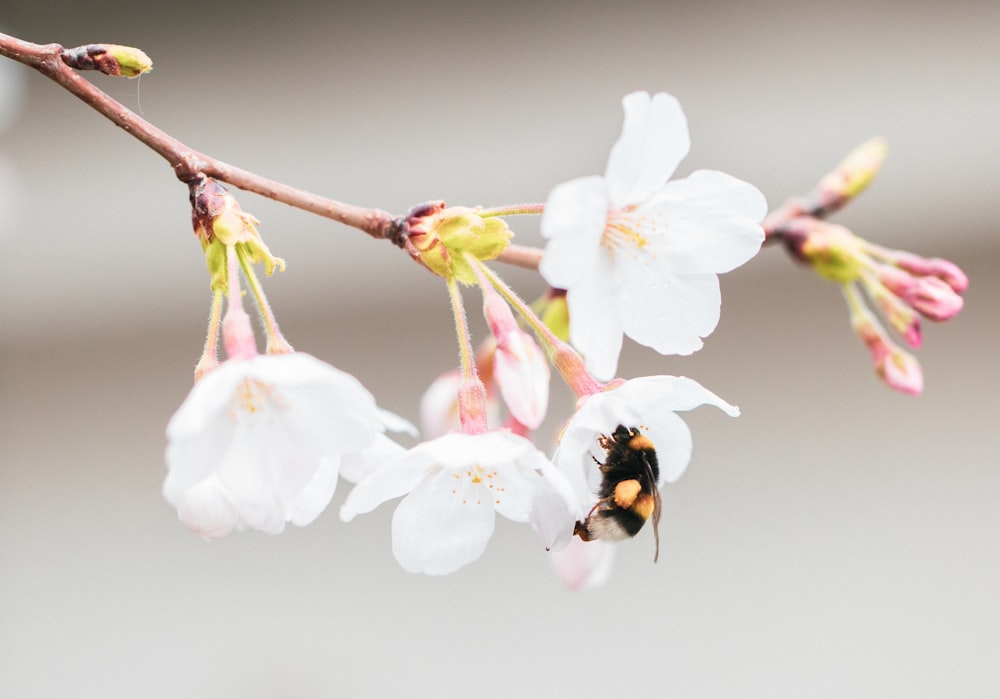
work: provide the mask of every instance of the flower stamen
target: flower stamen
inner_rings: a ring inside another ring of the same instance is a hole
[[[641,234],[638,230],[642,221],[633,216],[617,216],[616,212],[609,215],[601,241],[602,246],[611,253],[621,250],[633,249],[637,251],[642,250],[650,244],[647,237]]]
[[[288,407],[281,398],[272,385],[262,382],[256,379],[245,378],[237,389],[231,401],[230,418],[234,423],[238,422],[240,413],[247,413],[252,415],[263,409],[265,402],[269,401],[279,409],[284,409]]]

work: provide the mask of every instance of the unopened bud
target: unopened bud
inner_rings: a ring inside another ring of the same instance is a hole
[[[886,385],[898,391],[911,395],[919,395],[923,390],[923,378],[921,366],[914,356],[898,348],[894,349],[874,363],[876,372]]]
[[[815,219],[807,218],[792,222],[790,229],[794,231],[794,251],[801,261],[812,266],[819,275],[829,280],[841,283],[854,282],[861,278],[868,261],[863,252],[863,242],[845,227]]]
[[[905,270],[888,265],[879,265],[878,272],[879,280],[893,293],[901,298],[914,309],[933,321],[944,321],[953,317],[965,306],[962,297],[944,280],[936,276],[923,276],[915,277]]]
[[[432,439],[460,429],[461,425],[458,412],[458,392],[462,382],[461,371],[451,370],[440,375],[431,383],[421,398],[419,410],[421,425],[421,431],[425,438]],[[477,363],[480,375],[487,389],[487,423],[496,425],[500,419],[500,409],[496,394],[485,370],[492,373],[492,352],[487,361],[481,361],[477,354]]]
[[[923,377],[921,368],[915,357],[901,349],[889,340],[884,331],[867,313],[855,313],[852,317],[852,323],[857,333],[869,350],[876,373],[885,384],[895,390],[912,395],[919,395],[923,389]]]
[[[887,144],[881,137],[871,139],[852,150],[835,169],[822,178],[817,188],[816,195],[822,210],[827,213],[839,208],[862,192],[873,180],[880,170],[887,155]]]
[[[868,294],[877,305],[890,324],[906,341],[909,346],[919,348],[922,343],[920,320],[911,305],[903,299],[900,290],[908,290],[914,281],[907,273],[901,272],[906,279],[885,270],[879,269],[886,274],[875,276],[865,275],[861,280]]]
[[[564,342],[569,342],[569,313],[565,290],[550,289],[547,293],[532,304],[532,309],[553,334]]]
[[[467,434],[484,434],[488,429],[486,392],[483,384],[478,377],[463,377],[458,390],[458,412],[463,432]]]
[[[482,287],[484,296],[484,314],[495,341],[495,348],[492,373],[504,401],[514,420],[530,430],[538,429],[545,417],[549,398],[550,369],[545,354],[531,335],[520,328],[507,302],[487,283]]]
[[[76,70],[96,70],[110,76],[133,78],[152,70],[152,61],[144,52],[137,48],[112,44],[93,44],[64,50],[61,55],[63,62]]]
[[[958,265],[942,258],[924,258],[916,254],[900,251],[893,251],[891,260],[903,269],[916,275],[936,277],[942,280],[957,294],[962,294],[967,290],[969,281],[967,276]]]
[[[931,320],[944,321],[954,317],[964,306],[964,299],[956,293],[951,286],[941,279],[936,277],[922,277],[917,279],[910,292],[904,298],[916,309]]]

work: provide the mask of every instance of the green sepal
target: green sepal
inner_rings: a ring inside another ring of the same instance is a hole
[[[466,210],[459,215],[444,221],[437,230],[449,258],[449,276],[466,285],[477,284],[477,277],[471,265],[465,258],[466,253],[480,261],[492,260],[499,256],[508,245],[513,234],[503,219],[496,217],[483,218],[477,215],[474,210]]]
[[[205,254],[206,262],[210,275],[210,287],[213,292],[220,291],[224,293],[228,290],[227,260],[226,245],[217,239],[214,239],[203,246]]]

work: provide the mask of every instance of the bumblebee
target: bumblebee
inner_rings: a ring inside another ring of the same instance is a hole
[[[635,427],[629,428],[619,424],[610,436],[601,434],[597,442],[607,453],[603,464],[596,460],[602,474],[599,499],[582,522],[577,521],[573,532],[584,541],[599,539],[616,541],[635,536],[652,516],[655,542],[654,562],[658,559],[659,541],[658,528],[661,511],[661,501],[658,487],[659,469],[655,448],[652,441]]]

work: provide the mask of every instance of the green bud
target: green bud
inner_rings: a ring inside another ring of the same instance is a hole
[[[152,61],[144,52],[136,48],[112,44],[91,44],[70,49],[64,49],[61,54],[62,61],[76,70],[95,70],[114,77],[122,76],[132,78],[151,71],[152,67]]]
[[[116,59],[119,67],[119,75],[130,78],[136,77],[142,74],[149,73],[152,69],[152,62],[148,55],[139,49],[132,47],[117,45],[105,45],[108,53]]]
[[[827,196],[836,200],[848,200],[855,197],[868,187],[880,170],[887,155],[887,142],[882,138],[878,137],[869,140],[852,150],[838,166],[821,180],[818,189]]]
[[[540,318],[545,325],[554,335],[564,342],[569,342],[569,314],[565,291],[550,291],[549,293],[535,301],[532,305],[532,309]]]
[[[414,209],[407,218],[410,241],[418,252],[422,263],[435,274],[469,285],[477,283],[477,278],[471,264],[464,258],[467,253],[481,262],[496,258],[509,244],[512,233],[504,220],[498,217],[481,217],[476,209],[461,207],[445,208],[444,202],[434,202]]]
[[[805,231],[796,247],[796,255],[813,267],[818,274],[826,279],[840,283],[850,283],[860,279],[870,263],[863,249],[863,242],[846,228],[842,226],[808,218],[804,226]]]

